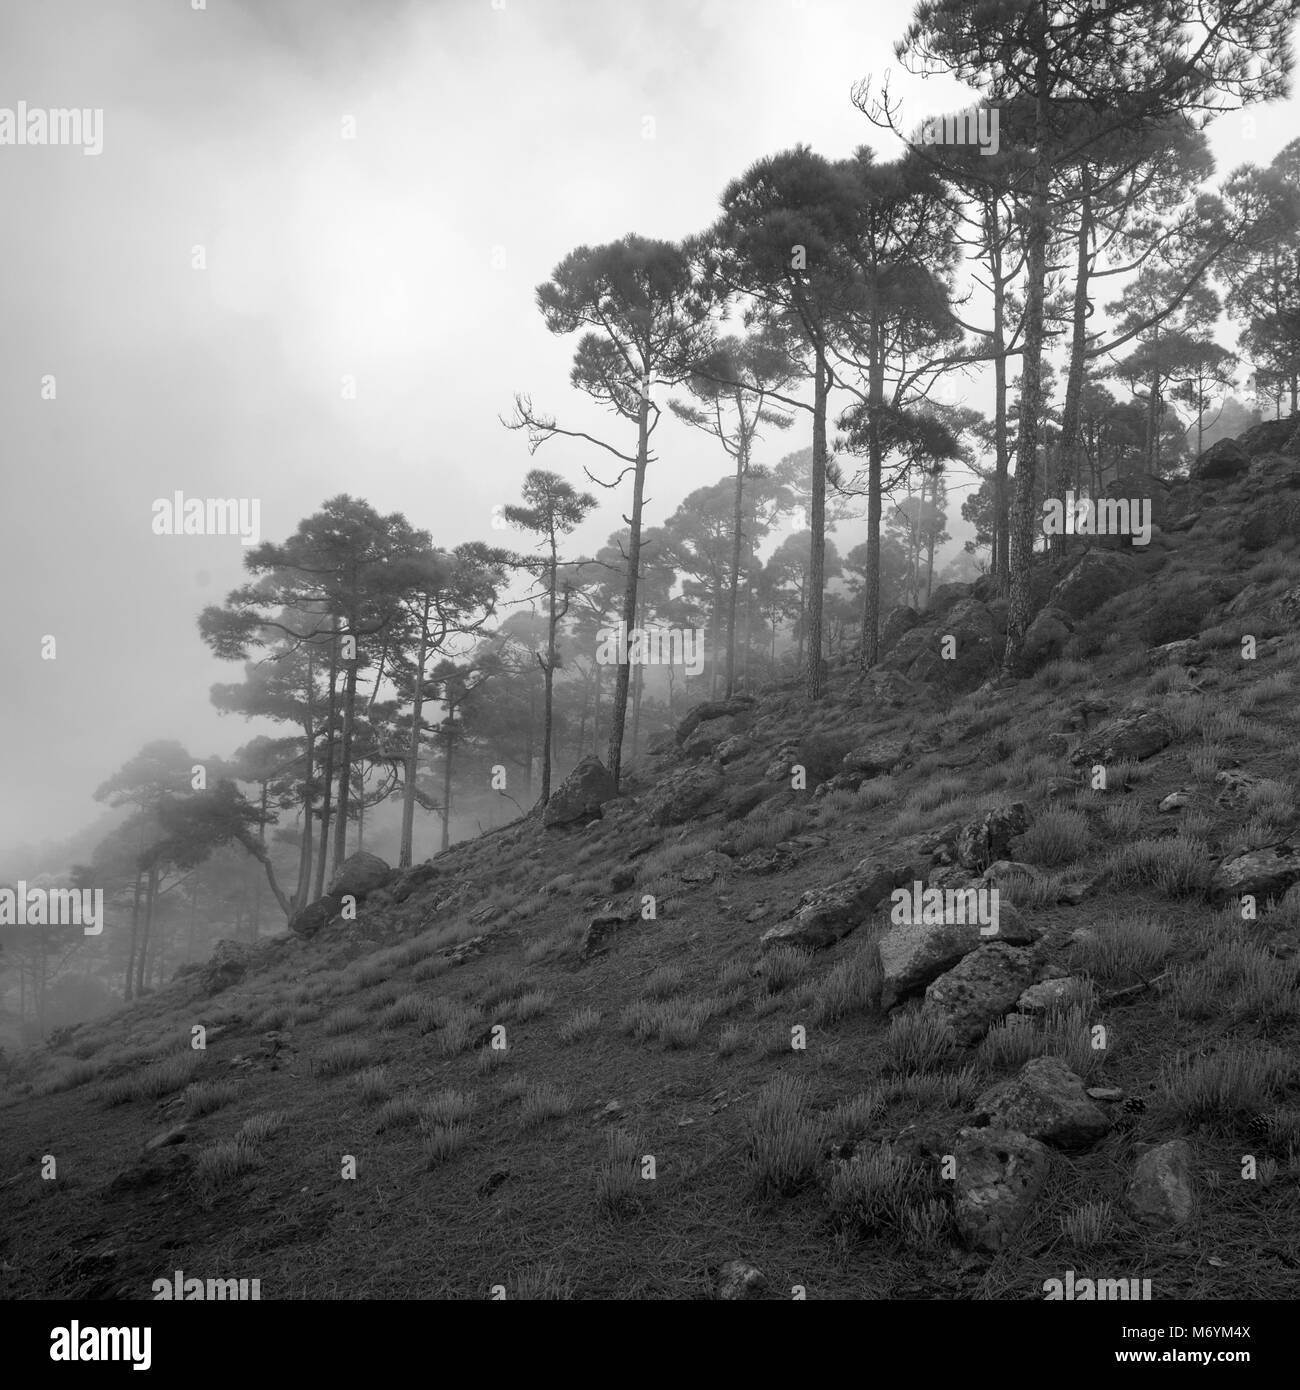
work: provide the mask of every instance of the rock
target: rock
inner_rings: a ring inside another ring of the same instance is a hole
[[[901,762],[908,752],[908,742],[901,738],[885,736],[861,744],[845,754],[842,761],[845,771],[861,773],[871,777],[888,774]]]
[[[723,745],[740,737],[737,716],[725,715],[719,717],[700,721],[692,732],[681,744],[682,750],[687,756],[697,758],[713,756]]]
[[[308,905],[294,915],[289,924],[291,931],[300,937],[309,939],[315,936],[333,921],[342,909],[342,902],[328,894]]]
[[[1147,653],[1148,665],[1152,669],[1165,664],[1195,665],[1199,663],[1203,655],[1195,638],[1185,638],[1150,648]]]
[[[245,943],[228,939],[224,939],[217,942],[212,954],[200,973],[199,982],[201,993],[209,996],[219,992],[240,981],[248,971],[250,960],[249,946]]]
[[[623,927],[636,920],[636,914],[632,912],[621,912],[607,911],[591,918],[586,927],[579,952],[579,958],[585,961],[607,949],[610,937]]]
[[[1240,769],[1231,768],[1222,770],[1215,774],[1215,783],[1222,789],[1216,794],[1215,805],[1222,807],[1239,807],[1245,804],[1254,790],[1259,786],[1264,779],[1256,775]]]
[[[1167,794],[1158,804],[1157,809],[1159,813],[1168,813],[1187,808],[1192,802],[1192,793],[1186,790],[1180,789]]]
[[[1021,1013],[1038,1014],[1064,1008],[1088,998],[1091,992],[1087,983],[1076,977],[1065,976],[1045,980],[1031,986],[1023,992],[1017,1002],[1017,1008]]]
[[[740,1260],[727,1261],[721,1268],[718,1277],[717,1298],[726,1301],[741,1301],[755,1298],[767,1288],[767,1279],[759,1269]]]
[[[709,884],[721,875],[729,872],[732,867],[732,861],[727,855],[711,850],[683,868],[679,875],[682,882],[692,884]]]
[[[702,809],[719,794],[723,786],[723,775],[719,766],[711,762],[684,768],[658,783],[644,798],[644,809],[652,823],[659,825],[673,825],[682,823],[701,813]]]
[[[1289,888],[1300,879],[1300,859],[1292,846],[1283,843],[1240,852],[1223,859],[1215,868],[1210,879],[1208,894],[1212,905],[1220,906],[1246,895],[1253,896],[1261,908],[1266,902],[1280,900]]]
[[[1040,1056],[1027,1061],[1015,1078],[989,1089],[974,1103],[979,1123],[1017,1131],[1057,1148],[1075,1150],[1089,1147],[1108,1132],[1111,1124],[1104,1113],[1087,1097],[1082,1080],[1058,1057]]]
[[[1023,1134],[1001,1129],[968,1127],[959,1130],[953,1152],[956,1163],[954,1190],[954,1217],[959,1233],[967,1247],[991,1253],[1005,1249],[1027,1218],[1045,1182],[1049,1167],[1048,1150],[1039,1142]]]
[[[751,850],[735,861],[735,867],[743,872],[759,875],[763,875],[786,870],[796,862],[798,856],[768,847]]]
[[[1105,1102],[1115,1102],[1123,1100],[1125,1094],[1121,1088],[1111,1087],[1090,1087],[1085,1091],[1089,1098]]]
[[[418,889],[427,885],[439,876],[440,871],[430,860],[402,872],[390,886],[393,903],[403,903]]]
[[[1139,1159],[1126,1192],[1126,1202],[1132,1215],[1146,1226],[1167,1228],[1183,1224],[1191,1216],[1194,1204],[1192,1180],[1192,1154],[1186,1140],[1176,1139],[1161,1144],[1145,1152]]]
[[[921,621],[919,614],[911,607],[901,606],[893,608],[888,614],[882,627],[879,649],[881,655],[890,651],[904,634],[917,626]]]
[[[393,871],[387,863],[377,856],[365,851],[359,851],[346,859],[328,890],[328,896],[340,902],[347,895],[360,901],[370,893],[384,886],[393,877]]]
[[[1235,441],[1223,439],[1218,441],[1200,454],[1193,463],[1188,475],[1195,481],[1232,478],[1247,470],[1251,459]]]
[[[543,812],[543,826],[553,828],[589,822],[603,817],[602,805],[618,796],[618,792],[611,775],[597,756],[590,755],[581,760],[552,794]]]
[[[829,946],[856,928],[874,908],[896,888],[912,878],[912,865],[894,866],[885,863],[862,861],[849,876],[825,889],[809,891],[803,895],[792,916],[764,932],[759,941],[764,948],[791,945],[815,950]]]
[[[1082,740],[1068,759],[1073,766],[1105,764],[1123,760],[1143,760],[1152,756],[1173,741],[1173,731],[1163,714],[1148,710],[1135,710],[1104,725]]]
[[[1070,619],[1088,617],[1112,597],[1132,587],[1141,575],[1131,559],[1117,552],[1093,550],[1085,554],[1052,589],[1046,606],[1059,610]]]
[[[958,601],[971,595],[972,586],[968,583],[952,582],[938,585],[933,590],[922,620],[931,621],[942,618]]]
[[[1042,610],[1032,621],[1026,631],[1021,653],[1021,659],[1025,666],[1031,669],[1061,655],[1072,633],[1071,616],[1059,607],[1050,607]]]
[[[1246,430],[1236,441],[1239,448],[1252,461],[1261,455],[1282,452],[1292,438],[1300,429],[1300,415],[1293,415],[1286,419],[1266,420]]]
[[[1109,499],[1127,499],[1139,505],[1130,509],[1130,523],[1134,531],[1139,529],[1140,520],[1149,520],[1152,535],[1165,526],[1168,519],[1170,483],[1166,480],[1148,472],[1131,472],[1110,480],[1102,490],[1103,497]],[[1132,534],[1098,536],[1096,540],[1101,547],[1116,546],[1126,549],[1136,543]]]
[[[160,1148],[186,1142],[188,1135],[188,1124],[180,1123],[162,1131],[152,1137],[143,1145],[142,1152],[150,1152]]]
[[[926,990],[923,1012],[951,1030],[961,1044],[968,1045],[979,1040],[991,1025],[1014,1008],[1020,996],[1032,981],[1035,967],[1031,951],[994,942],[967,955],[954,967],[934,980]]]
[[[1269,604],[1265,610],[1265,616],[1282,623],[1294,625],[1300,617],[1300,586],[1294,586]]]
[[[647,756],[660,757],[673,752],[677,746],[677,739],[674,731],[665,729],[650,736],[645,745],[645,752]]]
[[[717,747],[717,756],[720,762],[725,765],[744,757],[754,749],[755,745],[748,737],[737,734],[726,739]]]
[[[543,885],[543,891],[549,894],[564,893],[570,890],[577,881],[577,876],[573,871],[560,874]]]
[[[999,859],[990,864],[983,872],[981,876],[985,882],[997,884],[1003,879],[1021,876],[1033,879],[1039,877],[1039,871],[1030,864],[1006,859]]]
[[[701,723],[724,718],[735,718],[739,723],[746,723],[756,703],[755,697],[748,695],[734,695],[725,699],[704,702],[692,708],[680,722],[676,732],[676,742],[683,746]]]
[[[890,650],[881,659],[880,664],[885,670],[900,673],[906,672],[915,665],[922,656],[938,647],[933,625],[927,623],[923,626],[914,627],[903,633]]]
[[[1300,504],[1294,501],[1286,502],[1279,498],[1271,498],[1256,507],[1240,522],[1239,538],[1242,548],[1249,552],[1258,552],[1275,544],[1285,536],[1294,534],[1300,518]],[[1289,460],[1291,469],[1296,469],[1296,460]]]
[[[1022,801],[990,810],[981,819],[967,823],[958,832],[955,843],[957,859],[965,867],[977,872],[983,872],[992,862],[1009,857],[1011,839],[1025,832],[1031,824],[1028,809]]]
[[[772,793],[772,788],[764,783],[755,783],[748,786],[739,787],[727,797],[723,807],[723,814],[728,821],[739,819],[746,816],[761,804]]]
[[[882,976],[880,1008],[887,1011],[909,996],[919,991],[992,938],[981,935],[978,924],[931,924],[913,922],[895,924],[877,942]],[[999,938],[1003,924],[1003,917],[1013,911],[1005,904],[999,914]]]

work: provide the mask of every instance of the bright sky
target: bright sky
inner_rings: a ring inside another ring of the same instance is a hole
[[[619,428],[582,404],[567,382],[572,343],[549,336],[533,303],[534,288],[572,247],[629,233],[676,239],[710,223],[723,185],[760,156],[803,141],[834,158],[865,142],[892,151],[848,99],[856,80],[891,68],[908,123],[966,103],[970,95],[945,78],[923,83],[898,71],[891,51],[912,10],[903,0],[341,0],[211,0],[198,11],[183,0],[62,0],[10,9],[0,61],[0,106],[103,108],[103,150],[0,146],[4,535],[1,712],[8,741],[0,822],[1,866],[18,842],[60,838],[98,814],[90,791],[149,739],[176,737],[198,755],[230,752],[256,731],[211,709],[209,685],[240,678],[239,666],[213,660],[196,636],[195,615],[244,579],[236,538],[152,535],[152,501],[169,496],[260,498],[262,538],[281,539],[328,496],[347,491],[430,530],[438,544],[508,537],[490,529],[494,506],[514,501],[529,466],[547,466],[588,487],[580,466],[600,458],[557,440],[530,460],[522,437],[500,427],[517,389],[579,428]],[[689,491],[727,471],[705,437],[665,419],[646,520],[657,525]],[[1300,130],[1296,100],[1214,126],[1221,172],[1247,159],[1263,164]],[[593,548],[619,525],[625,499],[604,501],[575,544]],[[808,442],[803,421],[767,446],[768,462]],[[45,635],[57,637],[57,660],[39,659]],[[56,399],[41,399],[44,375],[54,375]],[[356,400],[342,400],[343,377],[355,378]]]

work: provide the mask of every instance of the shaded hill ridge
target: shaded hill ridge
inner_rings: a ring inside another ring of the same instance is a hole
[[[556,826],[535,815],[456,847],[368,892],[352,919],[264,942],[250,955],[224,943],[213,962],[108,1019],[79,1027],[12,1069],[0,1131],[0,1295],[150,1299],[155,1279],[260,1278],[262,1297],[643,1298],[1037,1298],[1063,1273],[1151,1278],[1154,1298],[1289,1297],[1300,1265],[1300,932],[1295,665],[1300,652],[1300,444],[1274,421],[1202,455],[1189,481],[1146,482],[1158,523],[1148,546],[1079,545],[1039,564],[1030,674],[995,679],[1006,615],[988,580],[939,591],[929,615],[892,614],[880,667],[834,667],[827,699],[810,708],[793,686],[693,713],[591,818]],[[998,932],[937,921],[891,923],[891,892],[914,886],[999,892]]]

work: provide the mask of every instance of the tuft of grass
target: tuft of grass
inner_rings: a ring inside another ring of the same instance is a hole
[[[1123,889],[1143,887],[1154,883],[1167,897],[1187,897],[1203,892],[1209,880],[1209,868],[1206,862],[1203,844],[1182,833],[1166,839],[1141,839],[1113,847],[1103,861],[1102,874],[1113,887]]]
[[[592,1034],[600,1026],[601,1014],[595,1008],[583,1007],[574,1011],[560,1025],[558,1032],[559,1041],[563,1044],[570,1045]]]
[[[393,1083],[389,1077],[385,1068],[381,1066],[373,1066],[362,1071],[353,1079],[364,1101],[368,1104],[377,1104],[390,1098],[393,1093]]]
[[[322,1024],[322,1031],[329,1036],[336,1036],[348,1033],[364,1026],[367,1021],[365,1012],[359,1006],[348,1006],[337,1010],[328,1016]]]
[[[1077,965],[1094,979],[1118,985],[1148,980],[1157,975],[1174,948],[1174,934],[1167,923],[1149,915],[1135,913],[1105,918],[1097,923],[1091,934],[1073,948],[1073,958]]]
[[[462,1149],[466,1141],[466,1133],[460,1126],[435,1126],[423,1135],[422,1145],[426,1166],[432,1168],[446,1162]]]
[[[762,960],[762,972],[768,994],[778,994],[803,979],[811,965],[811,953],[794,947],[782,946],[768,952]]]
[[[893,1015],[883,1041],[885,1055],[890,1065],[898,1072],[925,1071],[941,1065],[953,1057],[958,1046],[951,1030],[930,1016],[919,1011],[909,1011]]]
[[[1115,1217],[1112,1205],[1106,1201],[1086,1203],[1061,1215],[1060,1226],[1063,1237],[1076,1249],[1090,1249],[1106,1243],[1112,1238],[1115,1228]]]
[[[1083,857],[1090,847],[1092,832],[1088,817],[1076,810],[1065,808],[1053,808],[1043,811],[1025,832],[1019,836],[1013,849],[1016,857],[1033,864],[1051,867],[1071,863]]]
[[[746,1155],[746,1168],[751,1185],[755,1191],[782,1195],[794,1192],[811,1177],[823,1151],[825,1132],[822,1117],[809,1113],[804,1082],[782,1071],[760,1089],[748,1121],[748,1147]]]
[[[1204,1057],[1182,1054],[1162,1065],[1162,1083],[1168,1104],[1187,1122],[1230,1132],[1240,1128],[1245,1121],[1266,1110],[1275,1097],[1296,1080],[1297,1061],[1281,1048],[1231,1042]]]
[[[383,1102],[376,1114],[375,1132],[379,1133],[416,1123],[422,1112],[421,1102],[414,1092],[403,1092]]]
[[[739,1050],[742,1045],[743,1039],[742,1029],[734,1024],[723,1028],[720,1035],[717,1049],[719,1057],[729,1057]]]
[[[247,1118],[236,1133],[236,1141],[253,1146],[259,1145],[284,1126],[287,1118],[285,1112],[262,1112]]]
[[[315,1060],[315,1072],[322,1077],[329,1077],[360,1069],[370,1063],[372,1058],[371,1045],[367,1039],[343,1038],[323,1047],[317,1054]]]
[[[262,1160],[255,1146],[245,1139],[219,1141],[202,1149],[198,1154],[195,1165],[195,1178],[200,1187],[212,1189],[228,1184],[241,1174],[259,1167]]]
[[[553,1004],[555,997],[552,992],[536,989],[532,989],[521,995],[514,1004],[513,1013],[517,1021],[526,1021],[545,1014]]]
[[[427,1128],[456,1125],[471,1115],[476,1107],[476,1098],[471,1094],[463,1093],[452,1088],[445,1088],[434,1093],[420,1105],[421,1124]]]
[[[835,1164],[826,1189],[826,1200],[833,1219],[838,1226],[851,1228],[861,1235],[900,1230],[915,1199],[923,1197],[924,1181],[902,1157],[894,1154],[888,1143],[866,1153]],[[935,1239],[948,1221],[929,1214],[930,1219],[917,1228],[917,1237]],[[925,1231],[931,1220],[936,1229]]]
[[[192,1084],[185,1089],[184,1096],[184,1118],[197,1118],[215,1111],[235,1099],[238,1094],[238,1087],[227,1080]]]
[[[622,1130],[612,1129],[607,1134],[607,1153],[596,1180],[596,1204],[599,1211],[608,1218],[617,1219],[630,1215],[641,1205],[638,1199],[639,1177],[638,1146],[636,1140]]]
[[[162,1059],[146,1067],[142,1071],[113,1078],[104,1088],[104,1098],[110,1106],[143,1099],[158,1099],[181,1089],[193,1081],[204,1065],[205,1053],[201,1050],[187,1050]]]
[[[520,1115],[521,1126],[525,1129],[536,1128],[552,1120],[566,1116],[573,1107],[573,1099],[570,1093],[551,1083],[541,1083],[530,1086],[524,1095]]]

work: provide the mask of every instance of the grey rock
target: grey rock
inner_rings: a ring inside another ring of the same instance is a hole
[[[1185,1140],[1175,1139],[1161,1144],[1147,1151],[1139,1158],[1126,1192],[1126,1203],[1133,1216],[1144,1225],[1160,1228],[1170,1228],[1186,1223],[1194,1208],[1194,1197],[1191,1149]]]
[[[1026,1135],[1005,1129],[969,1127],[960,1130],[952,1151],[957,1165],[954,1187],[954,1217],[959,1234],[969,1248],[994,1253],[1006,1248],[1027,1219],[1049,1173],[1049,1153],[1045,1146]]]
[[[1111,1126],[1108,1118],[1086,1095],[1082,1080],[1058,1057],[1040,1056],[1027,1061],[1015,1078],[989,1089],[974,1104],[982,1124],[1019,1131],[1054,1147],[1069,1150],[1086,1149],[1106,1134]]]
[[[993,942],[969,954],[954,967],[934,980],[926,990],[923,1013],[950,1029],[959,1042],[965,1045],[978,1041],[992,1024],[1014,1009],[1019,997],[1032,982],[1035,966],[1031,950]]]
[[[588,756],[578,763],[548,800],[542,818],[544,827],[554,828],[589,822],[601,818],[603,805],[619,794],[612,777],[598,757]]]

